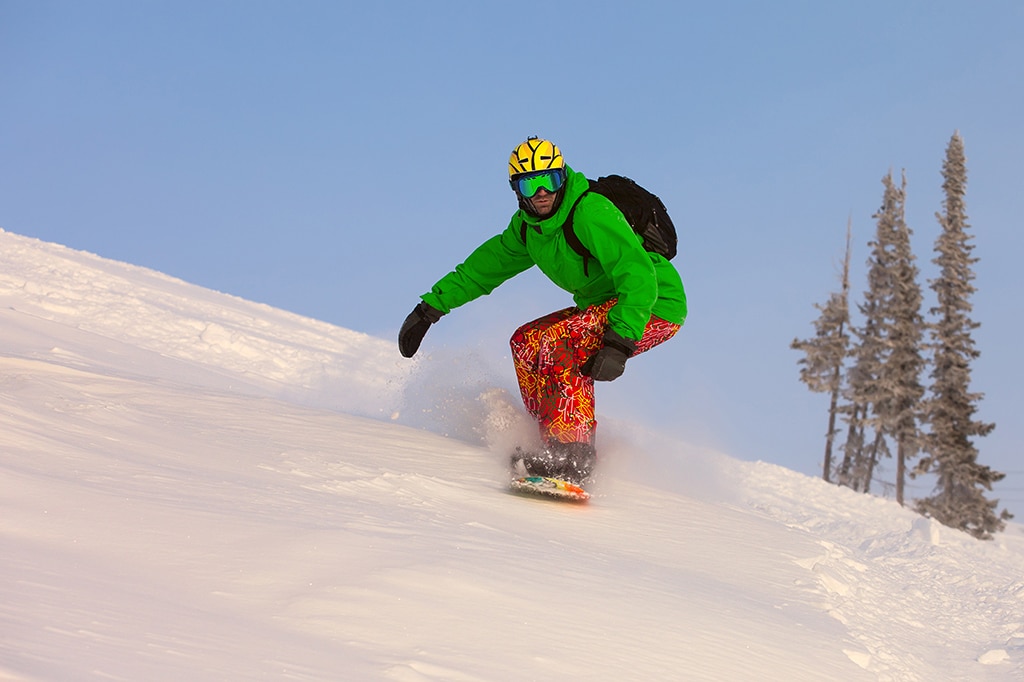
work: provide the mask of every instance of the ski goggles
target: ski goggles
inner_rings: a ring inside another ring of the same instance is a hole
[[[509,180],[514,191],[523,198],[528,199],[532,198],[540,189],[544,189],[550,193],[555,193],[564,186],[566,179],[566,174],[564,168],[557,168],[516,175]]]

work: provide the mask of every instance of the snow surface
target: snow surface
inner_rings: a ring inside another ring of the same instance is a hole
[[[411,362],[399,357],[394,343],[203,289],[154,272],[0,231],[0,679],[7,680],[700,680],[1024,680],[1024,532],[1016,523],[991,542],[982,542],[917,516],[886,500],[860,495],[766,463],[745,463],[604,418],[601,475],[586,507],[524,498],[507,493],[502,462],[508,444],[522,435],[525,419],[499,379],[488,391],[462,380],[459,362],[435,353]]]

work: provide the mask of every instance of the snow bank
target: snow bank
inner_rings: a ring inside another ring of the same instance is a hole
[[[164,379],[198,381],[249,394],[284,397],[315,406],[374,416],[388,415],[398,405],[404,381],[412,365],[398,357],[393,343],[266,306],[204,289],[147,269],[114,262],[86,253],[0,231],[0,314],[5,328],[14,331],[6,350],[71,366],[84,364],[83,356],[98,350],[105,369]],[[31,345],[49,336],[60,336],[60,344],[45,349]]]

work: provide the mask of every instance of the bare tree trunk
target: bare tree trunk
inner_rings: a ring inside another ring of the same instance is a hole
[[[823,467],[823,479],[827,482],[831,482],[832,452],[835,430],[836,415],[838,400],[838,376],[840,372],[840,368],[836,367],[836,376],[837,388],[833,390],[830,403],[828,427]]]
[[[837,483],[852,488],[851,471],[863,448],[862,438],[863,434],[856,426],[861,407],[854,404],[852,408],[843,459],[839,471]]]
[[[904,506],[904,490],[906,471],[906,456],[904,443],[901,441],[897,447],[897,461],[896,484],[896,501],[902,506]]]
[[[843,363],[839,362],[836,366],[833,378],[833,390],[831,396],[827,437],[823,466],[823,477],[826,482],[831,482],[832,462],[832,456],[839,395],[840,394]],[[843,271],[841,283],[841,293],[848,308],[849,288],[849,276],[851,249],[852,225],[852,216],[848,220]],[[845,332],[845,323],[841,323],[838,332],[841,337]]]
[[[876,435],[870,451],[870,456],[867,461],[867,468],[863,475],[863,490],[860,492],[869,493],[871,484],[873,479],[873,471],[878,461],[881,442],[883,435],[880,430]]]

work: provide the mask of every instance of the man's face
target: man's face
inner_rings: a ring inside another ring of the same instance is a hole
[[[534,210],[540,217],[546,217],[552,213],[556,201],[557,193],[551,193],[544,189],[539,189],[535,195],[530,200]]]

